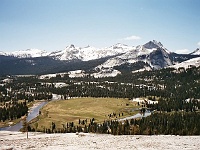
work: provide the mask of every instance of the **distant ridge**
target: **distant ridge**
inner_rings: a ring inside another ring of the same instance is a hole
[[[15,74],[40,74],[53,73],[66,72],[80,70],[86,74],[91,75],[95,77],[100,77],[115,76],[122,73],[133,72],[144,70],[149,70],[160,69],[172,66],[194,58],[199,57],[200,50],[198,49],[192,53],[188,54],[180,54],[172,53],[171,51],[164,47],[162,43],[154,40],[148,42],[143,45],[133,46],[129,46],[125,44],[118,43],[109,47],[101,48],[96,48],[91,46],[81,47],[77,47],[72,44],[68,46],[62,50],[54,51],[49,53],[45,50],[33,49],[21,50],[8,53],[6,52],[0,52],[0,75]]]

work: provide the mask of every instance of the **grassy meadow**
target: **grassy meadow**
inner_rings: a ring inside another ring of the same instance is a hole
[[[46,128],[50,128],[52,122],[55,122],[56,126],[56,127],[61,128],[62,124],[66,124],[68,122],[74,122],[76,126],[81,118],[81,120],[82,120],[95,118],[95,122],[103,122],[104,120],[113,119],[118,119],[119,117],[118,113],[123,113],[123,116],[121,114],[120,117],[125,117],[128,116],[133,115],[138,112],[132,111],[132,109],[138,107],[134,102],[128,100],[128,99],[106,98],[73,98],[75,99],[66,100],[62,100],[54,101],[50,102],[41,109],[41,114],[36,118],[37,122],[31,124],[33,125],[30,125],[35,127],[33,128],[41,129],[41,131],[44,127]],[[116,113],[117,118],[109,118],[108,114]]]

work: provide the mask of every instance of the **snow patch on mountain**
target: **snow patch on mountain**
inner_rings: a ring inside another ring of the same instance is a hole
[[[45,74],[47,75],[43,75],[39,76],[39,79],[49,79],[57,76],[55,75],[57,74]]]
[[[148,71],[152,70],[151,67],[147,66],[146,66],[143,68],[138,70],[132,71],[132,73],[143,72],[144,71]]]
[[[115,66],[118,66],[125,63],[123,60],[117,57],[109,59],[107,61],[100,65],[95,68],[97,68],[101,69],[102,68],[111,68]]]
[[[117,44],[107,48],[101,48],[101,49],[89,46],[81,48],[80,47],[76,47],[73,45],[68,46],[63,50],[50,53],[49,56],[53,57],[57,59],[64,60],[71,60],[76,59],[84,61],[86,61],[98,59],[110,56],[113,56],[119,54],[124,53],[134,48],[126,45],[117,43],[119,44]]]
[[[81,48],[77,47],[73,46],[75,45],[70,45],[68,46],[63,50],[56,51],[49,54],[50,57],[53,57],[60,60],[67,60],[80,59],[79,49]]]
[[[91,76],[94,76],[96,78],[111,77],[114,77],[118,75],[119,74],[121,74],[121,72],[112,68],[103,68],[105,69],[101,69],[99,72],[91,74]]]
[[[68,73],[70,78],[81,77],[83,77],[87,75],[87,73],[86,75],[84,70],[76,70],[74,71],[69,71]]]
[[[193,58],[189,60],[183,62],[172,66],[168,66],[171,68],[175,68],[176,69],[181,68],[185,68],[185,69],[189,68],[193,66],[199,67],[200,65],[200,57],[196,57],[198,58]]]
[[[165,48],[163,46],[160,42],[156,42],[155,40],[153,41],[151,41],[143,45],[140,45],[136,47],[132,47],[132,49],[127,51],[126,53],[122,53],[119,55],[115,57],[108,60],[102,64],[97,67],[97,68],[101,69],[102,68],[108,68],[121,65],[127,63],[132,64],[130,63],[134,63],[138,61],[142,61],[149,64],[152,68],[158,69],[166,67],[172,65],[172,63],[169,57],[169,51]]]
[[[141,55],[146,55],[150,53],[158,48],[164,48],[162,44],[161,43],[154,40],[143,45],[137,46],[137,47],[125,45],[125,44],[118,43],[112,46],[103,48],[97,48],[89,46],[89,45],[85,47],[76,47],[72,44],[68,46],[63,50],[60,50],[49,53],[44,50],[34,49],[21,50],[8,53],[0,52],[0,55],[11,55],[19,58],[36,57],[48,56],[60,60],[79,60],[86,61],[98,59],[103,58],[110,56],[125,54],[120,57],[123,59],[127,59],[134,58]]]
[[[136,50],[137,54],[137,56],[146,55],[151,53],[152,52],[158,48],[147,48],[143,45],[139,45],[141,46],[137,46]],[[147,44],[148,44],[148,43],[147,42]]]
[[[29,49],[25,50],[21,50],[8,53],[6,54],[9,55],[20,58],[25,58],[36,57],[40,57],[47,56],[49,53],[48,52],[44,50],[34,49]]]
[[[54,84],[55,88],[60,88],[68,86],[66,83],[62,82],[57,82],[55,83]]]
[[[8,55],[4,52],[0,51],[0,55],[6,56]]]
[[[118,53],[125,53],[133,49],[135,49],[135,47],[126,45],[124,44],[118,43],[110,47],[104,49],[107,50],[114,51]]]

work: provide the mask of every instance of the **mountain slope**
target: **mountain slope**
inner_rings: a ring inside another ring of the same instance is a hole
[[[196,50],[189,54],[192,55],[200,55],[200,49],[198,47]]]
[[[21,58],[29,58],[42,57],[47,56],[49,53],[48,52],[44,50],[34,49],[28,49],[26,50],[21,50],[8,53],[4,53],[4,55],[9,56],[11,56]]]
[[[157,50],[156,50],[151,53],[150,54],[148,60],[149,62],[150,60],[150,65],[155,69],[159,69],[173,65],[172,64],[172,63],[167,52],[163,49],[161,48],[157,48]]]
[[[198,48],[194,53],[190,54],[180,54],[172,53],[159,42],[154,40],[148,42],[143,45],[136,46],[136,47],[118,43],[112,46],[100,49],[89,46],[83,48],[72,45],[67,46],[64,50],[57,51],[49,53],[43,50],[33,49],[29,49],[21,51],[17,51],[9,53],[0,52],[0,75],[13,74],[35,74],[56,73],[72,71],[79,70],[83,70],[86,74],[90,74],[97,77],[114,76],[118,74],[131,72],[135,72],[144,70],[159,69],[171,66],[193,58],[199,57],[199,55],[193,55],[198,54],[199,50]]]
[[[63,60],[68,60],[66,61],[73,60],[79,60],[86,61],[98,59],[110,56],[119,55],[117,54],[125,53],[125,52],[130,50],[134,48],[132,47],[128,47],[127,45],[119,44],[119,43],[117,44],[107,48],[98,49],[94,47],[88,46],[83,48],[77,47],[73,46],[75,45],[70,45],[68,46],[63,50],[50,53],[48,56],[52,57],[56,59]]]
[[[200,57],[196,57],[198,58],[193,58],[188,60],[175,65],[169,67],[171,68],[175,68],[176,69],[181,68],[185,68],[185,69],[195,66],[195,67],[199,67],[200,65]]]
[[[138,46],[129,51],[128,51],[110,59],[109,59],[104,63],[96,67],[96,68],[100,69],[105,68],[109,68],[113,67],[118,68],[123,68],[121,67],[127,65],[131,66],[131,64],[134,64],[139,61],[141,62],[145,62],[143,63],[143,67],[140,65],[139,69],[146,68],[144,67],[151,66],[152,69],[159,69],[172,65],[172,63],[169,56],[170,52],[165,48],[163,46],[160,42],[156,42],[155,40],[153,41],[151,41],[143,45]],[[133,71],[135,70],[131,70],[129,71]],[[115,67],[118,66],[120,67]],[[129,69],[131,68],[130,66]],[[138,67],[133,67],[136,68]]]

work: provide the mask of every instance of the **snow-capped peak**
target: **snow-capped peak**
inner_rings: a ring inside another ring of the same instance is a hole
[[[163,48],[163,44],[162,46],[161,42],[157,42],[156,40],[152,40],[154,41],[150,41],[142,46],[144,46],[144,47],[148,49],[158,48],[160,48],[158,47]]]
[[[125,53],[131,50],[135,49],[135,47],[126,45],[124,44],[118,43],[114,45],[113,45],[110,47],[103,48],[106,49],[104,50],[111,51],[116,54]]]
[[[23,50],[15,51],[7,54],[10,55],[21,58],[32,57],[41,57],[49,55],[48,54],[48,52],[44,50],[34,49],[26,49],[28,50]]]
[[[72,44],[68,46],[67,45],[66,49],[75,49],[75,46]]]
[[[167,52],[168,54],[171,53],[169,50],[164,47],[162,43],[155,40],[151,41],[150,41],[142,46],[147,49],[153,49],[151,50],[155,49],[160,48]]]
[[[136,47],[132,46],[130,46],[120,43],[118,43],[109,47],[101,48],[97,48],[89,46],[89,45],[85,47],[76,47],[75,45],[71,44],[67,46],[62,50],[56,51],[49,53],[43,50],[35,49],[31,49],[15,51],[10,53],[5,53],[1,52],[0,54],[3,55],[9,55],[21,58],[32,57],[38,57],[47,56],[52,57],[56,59],[63,60],[71,60],[75,59],[85,61],[103,58],[110,56],[113,56],[121,54],[127,54],[121,58],[130,57],[134,57],[135,58],[137,56],[149,54],[153,51],[159,48],[166,50],[161,43],[154,40],[142,45]]]
[[[124,44],[118,43],[112,46],[115,47],[119,47],[120,48],[127,47],[129,46]]]
[[[163,45],[159,40],[159,42],[155,40],[153,40],[153,42],[154,44],[160,46],[158,47],[163,47]]]
[[[118,43],[110,47],[102,48],[97,48],[87,45],[89,46],[83,47],[76,47],[72,44],[68,46],[63,50],[51,53],[49,56],[51,56],[57,59],[63,60],[67,60],[78,59],[84,61],[92,60],[97,59],[103,58],[109,56],[113,56],[119,54],[124,53],[133,49],[134,49],[134,47],[130,47],[124,44]]]
[[[131,47],[125,44],[119,43],[118,43],[116,44],[115,44],[108,48],[118,49],[119,48],[123,49],[122,48],[128,49],[126,48],[130,48]]]
[[[83,48],[90,48],[90,45],[87,46]]]
[[[0,51],[0,55],[3,55],[5,56],[8,55],[4,52]]]

